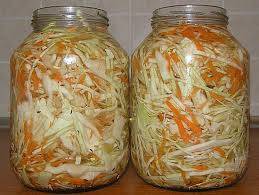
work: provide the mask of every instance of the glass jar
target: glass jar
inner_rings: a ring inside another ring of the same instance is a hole
[[[248,82],[248,53],[231,34],[227,29],[228,19],[225,9],[213,6],[197,5],[182,5],[157,9],[153,13],[152,24],[153,30],[134,52],[132,56],[131,103],[131,125],[132,129],[131,136],[131,149],[132,160],[139,175],[147,182],[157,186],[187,191],[217,188],[230,185],[238,181],[243,175],[246,170],[248,155],[249,105]]]
[[[128,144],[128,59],[126,53],[107,31],[108,23],[106,12],[100,9],[85,7],[47,7],[35,11],[33,16],[32,25],[34,30],[14,53],[11,60],[11,164],[16,175],[27,187],[39,190],[54,191],[75,191],[86,190],[111,183],[119,179],[126,167],[129,155]]]

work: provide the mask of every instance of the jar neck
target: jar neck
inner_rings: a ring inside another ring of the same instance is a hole
[[[51,7],[47,7],[36,10],[33,14],[32,25],[34,32],[38,32],[44,29],[49,27],[58,28],[82,28],[89,28],[104,31],[106,31],[109,25],[109,20],[108,20],[106,11],[100,9],[89,7],[70,7],[56,6]]]
[[[172,6],[160,8],[154,11],[153,14],[152,21],[152,25],[153,29],[164,28],[174,26],[190,24],[205,25],[215,25],[223,28],[227,28],[228,22],[228,18],[226,15],[226,10],[223,8],[215,6],[201,5],[175,5],[177,6]]]

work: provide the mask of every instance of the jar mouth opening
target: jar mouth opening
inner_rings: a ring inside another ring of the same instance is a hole
[[[220,14],[226,15],[227,12],[226,9],[218,6],[206,5],[186,4],[188,5],[179,5],[167,6],[159,8],[153,11],[153,14],[164,15],[169,14],[167,15],[173,14],[179,12],[191,13],[206,12],[216,12]]]
[[[196,23],[201,24],[199,23],[210,24],[218,24],[227,25],[228,23],[227,11],[223,8],[218,6],[204,5],[186,4],[188,5],[176,5],[164,7],[159,8],[153,11],[152,24],[153,25],[154,25],[160,22],[169,22],[173,24],[191,23],[192,24]]]
[[[33,12],[32,23],[33,28],[37,30],[45,26],[47,26],[51,23],[54,23],[56,27],[57,26],[84,26],[86,22],[87,23],[90,23],[97,24],[105,26],[109,26],[109,20],[107,16],[107,12],[104,10],[97,8],[93,7],[77,6],[49,6],[51,7],[46,7],[40,8],[36,10]]]

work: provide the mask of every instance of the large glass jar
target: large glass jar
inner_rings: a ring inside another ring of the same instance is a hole
[[[227,29],[228,20],[225,9],[219,7],[187,5],[161,8],[154,11],[152,21],[153,30],[135,51],[132,57],[131,104],[132,116],[131,148],[132,160],[139,175],[147,182],[157,186],[182,190],[195,190],[216,188],[230,185],[238,181],[246,170],[248,155],[249,106],[248,83],[248,55],[246,51]]]
[[[82,7],[49,7],[36,10],[33,16],[32,25],[34,30],[14,53],[11,59],[11,164],[15,173],[26,186],[39,190],[56,191],[64,191],[85,190],[114,182],[121,176],[127,165],[129,153],[128,146],[128,60],[125,52],[107,31],[108,21],[105,11],[94,8]]]

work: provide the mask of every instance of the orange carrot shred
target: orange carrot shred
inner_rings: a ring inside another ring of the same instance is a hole
[[[167,61],[167,67],[166,68],[169,73],[171,69],[171,58],[169,54],[167,53],[165,53],[165,57]]]
[[[84,73],[80,75],[78,82],[79,84],[83,84],[85,80],[86,76],[86,74]]]
[[[169,108],[174,114],[175,115],[174,118],[176,124],[177,124],[179,131],[179,133],[184,142],[188,143],[190,139],[190,136],[185,129],[180,119],[181,117],[180,113],[167,99],[165,102],[166,104]]]
[[[27,78],[26,73],[24,69],[20,69],[17,74],[17,78],[16,83],[17,81],[18,94],[19,92],[18,98],[18,102],[21,102],[25,100],[26,98],[26,87],[25,83],[27,80]]]
[[[128,78],[129,77],[125,75],[120,77],[121,82],[126,83],[130,82],[129,81]]]
[[[202,131],[200,127],[199,128],[199,124],[196,118],[196,117],[190,108],[187,107],[187,110],[191,117],[194,124],[189,124],[193,127],[190,127],[193,131],[194,134],[199,137],[201,135]]]
[[[67,181],[74,185],[80,185],[78,186],[83,185],[86,183],[86,180],[80,178],[76,178],[69,176],[71,175],[66,174],[64,175],[59,179],[65,180],[63,181]]]
[[[61,159],[54,162],[51,162],[51,166],[56,167],[57,167],[65,163],[69,163],[73,162],[73,160],[67,159]]]
[[[62,81],[63,78],[61,74],[57,69],[53,69],[52,73],[51,78],[57,81]]]
[[[35,46],[43,46],[44,42],[45,41],[41,40],[39,42],[38,40],[35,44]]]
[[[198,51],[199,50],[200,51],[204,51],[204,48],[199,41],[195,40],[194,43]]]
[[[176,64],[177,63],[180,61],[180,60],[178,56],[175,52],[171,52],[170,55],[170,56]]]
[[[37,90],[39,88],[41,81],[38,77],[35,71],[33,71],[31,77],[31,78],[33,82],[34,89]]]
[[[219,101],[223,101],[224,99],[224,97],[213,92],[210,92],[211,97],[212,97],[217,100]]]
[[[159,113],[158,116],[159,120],[162,122],[164,119],[164,114],[163,113]]]
[[[170,100],[166,100],[165,102],[166,104],[173,113],[179,118],[182,118],[180,116],[180,112],[168,101]]]
[[[57,49],[56,50],[57,54],[62,54],[66,48],[64,44],[61,42],[60,42],[56,44]]]
[[[201,128],[197,126],[189,120],[186,116],[182,116],[182,119],[187,126],[192,130],[194,134],[198,137],[200,136],[202,132]]]
[[[180,113],[168,100],[165,102],[166,104],[169,108],[179,120],[181,120],[192,130],[194,134],[198,137],[200,136],[202,132],[201,128],[197,126],[193,123],[185,116],[180,114]]]
[[[181,121],[176,117],[174,117],[175,123],[177,124],[179,131],[179,133],[184,142],[187,143],[190,141],[190,136],[185,129]]]
[[[176,84],[176,97],[180,98],[181,100],[182,98],[182,93],[180,88],[178,84]]]
[[[25,142],[27,145],[27,152],[26,150],[27,155],[31,155],[33,151],[37,146],[36,142],[34,141],[33,141],[32,137],[32,133],[31,131],[32,125],[30,121],[26,121],[24,124],[24,138]]]
[[[225,156],[225,152],[222,148],[218,147],[214,147],[213,150],[213,151],[217,152],[220,156],[224,158]]]
[[[193,167],[195,169],[201,171],[208,170],[208,166],[204,165],[197,165]]]

